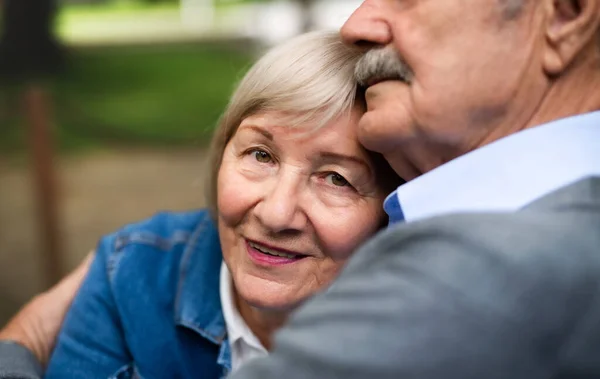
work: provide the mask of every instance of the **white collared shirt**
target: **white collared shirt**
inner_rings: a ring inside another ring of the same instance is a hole
[[[233,290],[232,279],[228,269],[223,261],[220,271],[220,293],[221,303],[227,331],[231,352],[231,360],[232,368],[231,372],[235,372],[238,368],[252,359],[267,356],[268,352],[248,326],[239,312],[235,304]]]
[[[554,121],[508,136],[449,162],[401,186],[386,199],[385,207],[390,217],[390,223],[402,221],[410,222],[434,216],[460,212],[504,212],[517,210],[553,191],[585,178],[600,175],[600,111]]]

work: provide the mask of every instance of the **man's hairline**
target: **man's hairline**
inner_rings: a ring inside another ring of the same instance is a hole
[[[525,0],[498,0],[503,15],[506,20],[513,20],[519,17],[522,13],[525,4]]]

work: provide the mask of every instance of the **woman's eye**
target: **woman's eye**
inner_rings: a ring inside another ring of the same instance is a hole
[[[254,150],[250,152],[251,156],[252,154],[256,160],[257,161],[261,163],[269,163],[273,160],[270,154],[262,150]]]
[[[331,173],[327,175],[326,180],[329,183],[335,186],[343,187],[348,186],[349,186],[349,182],[342,176],[336,173]]]

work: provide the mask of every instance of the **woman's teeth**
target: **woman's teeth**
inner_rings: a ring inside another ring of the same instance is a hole
[[[286,253],[264,247],[265,246],[254,244],[256,243],[249,242],[249,245],[253,248],[261,252],[262,253],[274,256],[283,257],[289,259],[293,259],[298,258],[298,255]]]

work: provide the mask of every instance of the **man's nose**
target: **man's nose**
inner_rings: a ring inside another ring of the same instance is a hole
[[[385,18],[385,10],[383,9],[384,1],[380,0],[365,0],[359,7],[350,17],[343,26],[341,30],[342,39],[348,44],[352,44],[368,48],[380,45],[384,46],[390,43],[392,39],[391,31],[388,23]]]
[[[254,208],[254,214],[266,229],[273,232],[294,231],[300,231],[306,226],[307,218],[300,204],[300,196],[298,183],[293,178],[281,178],[273,183],[270,189]]]

